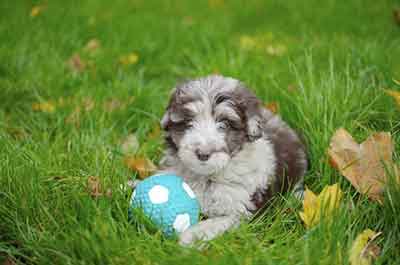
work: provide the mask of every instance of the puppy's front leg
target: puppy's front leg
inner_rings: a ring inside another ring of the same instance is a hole
[[[189,228],[180,235],[179,240],[180,245],[187,246],[192,244],[196,241],[201,240],[208,241],[212,239],[226,231],[239,225],[240,218],[236,215],[231,215],[229,216],[223,216],[211,218],[200,222],[197,224]]]

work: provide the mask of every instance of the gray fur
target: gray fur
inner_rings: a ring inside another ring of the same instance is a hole
[[[301,183],[307,167],[305,148],[294,131],[277,116],[265,109],[255,95],[236,79],[215,75],[186,82],[177,87],[173,92],[161,125],[165,132],[166,152],[161,162],[162,172],[169,172],[182,176],[194,191],[200,203],[202,212],[209,218],[189,228],[180,235],[181,245],[189,245],[198,240],[209,240],[238,224],[241,218],[250,216],[261,207],[276,193],[286,191],[297,183]]]

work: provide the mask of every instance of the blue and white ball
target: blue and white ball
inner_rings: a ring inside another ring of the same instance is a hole
[[[194,193],[187,183],[184,182],[182,178],[171,174],[163,174],[149,177],[139,183],[133,192],[131,198],[131,208],[141,208],[145,214],[147,216],[162,230],[165,235],[169,236],[175,233],[181,233],[191,226],[195,224],[199,221],[199,215],[200,209],[199,204]]]

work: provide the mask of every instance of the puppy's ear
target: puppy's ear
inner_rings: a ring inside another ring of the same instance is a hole
[[[170,123],[178,123],[184,120],[184,117],[182,113],[178,111],[178,108],[180,104],[180,98],[181,90],[178,86],[177,88],[173,89],[171,94],[170,96],[170,100],[166,109],[165,113],[162,118],[160,124],[162,129],[167,130]]]
[[[239,89],[239,99],[240,105],[244,115],[246,124],[247,136],[250,142],[256,141],[257,139],[261,138],[263,134],[262,125],[262,112],[261,108],[262,108],[260,100],[251,92],[248,89],[241,85]]]

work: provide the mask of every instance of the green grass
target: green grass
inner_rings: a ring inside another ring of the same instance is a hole
[[[391,16],[397,2],[387,0],[315,1],[255,1],[146,1],[142,0],[86,1],[45,1],[47,8],[36,17],[29,17],[32,7],[42,2],[17,0],[0,2],[0,253],[14,258],[17,263],[39,264],[348,264],[348,250],[358,233],[367,228],[384,232],[378,240],[383,252],[375,264],[400,264],[400,188],[393,184],[384,192],[388,202],[381,205],[369,201],[355,191],[347,181],[327,164],[326,150],[331,136],[338,127],[345,127],[360,141],[374,131],[391,131],[396,144],[396,153],[400,153],[400,109],[382,89],[400,90],[392,79],[400,80],[400,29]],[[212,241],[209,248],[201,251],[179,247],[174,240],[167,240],[140,223],[130,224],[127,220],[129,191],[120,191],[118,186],[136,175],[127,169],[118,150],[121,139],[135,131],[141,143],[140,153],[157,162],[163,149],[161,136],[149,140],[148,134],[161,117],[170,90],[177,81],[214,72],[235,77],[249,85],[258,96],[266,102],[278,101],[282,117],[303,133],[309,148],[311,168],[306,177],[306,185],[318,193],[325,185],[339,182],[345,196],[339,213],[331,227],[324,222],[308,232],[303,226],[298,215],[301,205],[290,195],[279,197],[264,215]],[[91,198],[86,189],[87,177],[99,176],[104,187],[113,189],[112,197]],[[90,61],[92,66],[82,73],[73,75],[65,63],[74,53],[80,53],[83,60]],[[68,103],[51,113],[32,111],[32,103],[44,101],[58,101],[62,97]],[[95,102],[95,108],[79,115],[79,124],[65,122],[75,108],[89,97]],[[135,100],[124,108],[110,112],[103,111],[103,103],[115,99],[124,101],[133,96]],[[82,50],[91,38],[100,40],[101,48],[94,56]],[[137,64],[121,66],[118,57],[136,52],[140,58]],[[239,45],[244,36],[248,36],[257,42],[257,48],[247,50]],[[264,50],[268,47],[285,47],[282,55],[272,55]]]

